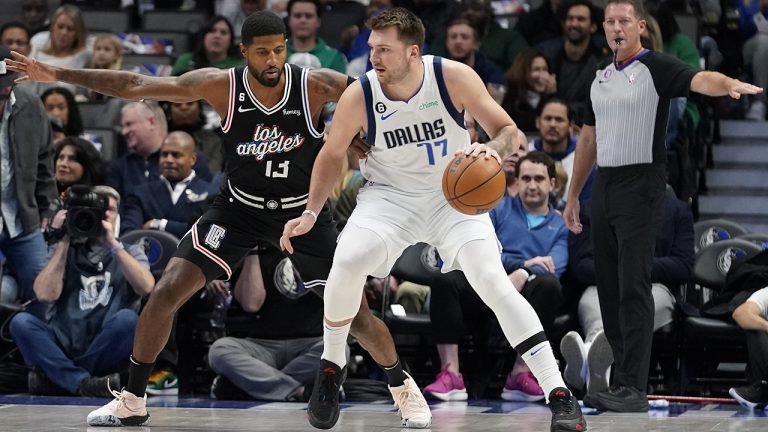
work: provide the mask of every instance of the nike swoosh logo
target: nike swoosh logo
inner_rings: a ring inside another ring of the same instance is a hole
[[[386,120],[397,112],[397,110],[394,111],[386,115],[381,114],[381,119],[382,121]]]
[[[602,80],[597,81],[599,82],[599,84],[607,83],[609,81],[607,80],[602,81],[604,80]]]
[[[541,347],[540,348],[536,350],[531,352],[530,356],[532,357],[544,348],[543,346]]]
[[[244,109],[242,106],[238,106],[238,112],[243,113],[251,111],[256,109],[255,107],[251,108]]]

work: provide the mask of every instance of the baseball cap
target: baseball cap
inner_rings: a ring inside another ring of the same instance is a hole
[[[0,87],[10,86],[14,85],[14,80],[18,78],[19,74],[11,71],[6,68],[5,59],[7,58],[11,58],[10,49],[4,45],[0,45]]]

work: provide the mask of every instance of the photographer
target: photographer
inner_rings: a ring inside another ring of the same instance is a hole
[[[64,208],[58,212],[50,224],[58,241],[51,245],[48,262],[35,280],[34,291],[40,301],[52,304],[52,319],[47,323],[26,312],[19,313],[12,319],[10,330],[28,366],[32,368],[29,378],[29,391],[34,394],[57,394],[63,389],[70,393],[85,396],[111,397],[106,384],[115,389],[120,389],[118,370],[127,360],[131,351],[141,298],[152,291],[154,283],[143,247],[136,245],[124,245],[116,239],[114,230],[120,198],[115,190],[106,186],[98,186],[92,189],[77,184],[71,188],[64,202]]]

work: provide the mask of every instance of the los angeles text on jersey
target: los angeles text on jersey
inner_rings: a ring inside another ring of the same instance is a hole
[[[270,154],[285,153],[302,146],[306,139],[301,133],[295,133],[291,135],[285,135],[278,125],[265,125],[259,124],[254,130],[252,142],[242,142],[237,145],[236,151],[239,156],[255,156],[255,159],[260,161],[266,156]]]
[[[442,117],[431,123],[425,122],[418,123],[405,127],[383,132],[387,148],[393,148],[407,144],[431,141],[441,137],[445,134],[445,128]]]

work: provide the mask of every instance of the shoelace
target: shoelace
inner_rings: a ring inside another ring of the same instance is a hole
[[[400,413],[406,410],[409,411],[416,411],[427,407],[423,398],[422,398],[420,393],[416,395],[416,390],[406,384],[405,389],[399,394],[398,399],[394,405],[399,408]]]
[[[565,395],[559,396],[555,395],[550,402],[553,406],[553,410],[555,413],[572,414],[574,410],[569,397]]]
[[[107,385],[108,387],[108,391],[116,398],[110,403],[114,403],[116,402],[115,408],[117,410],[126,404],[124,402],[125,400],[125,396],[122,391],[118,392],[118,391],[112,389],[109,385],[109,381],[108,381]]]
[[[329,393],[333,396],[333,392],[336,387],[333,378],[335,375],[328,373],[324,373],[320,383],[318,391],[319,393],[319,400],[324,401],[329,399],[328,397]],[[338,393],[338,389],[336,389],[336,393]]]

